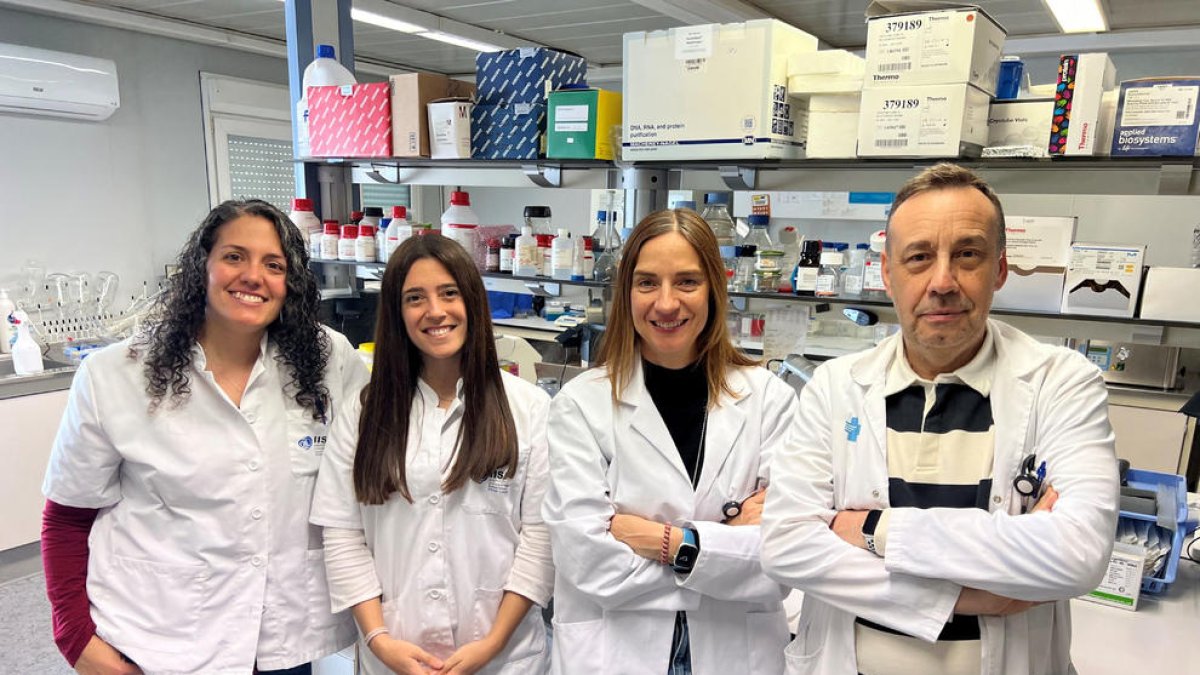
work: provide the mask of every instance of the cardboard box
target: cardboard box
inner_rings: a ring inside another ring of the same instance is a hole
[[[432,101],[449,98],[460,98],[469,99],[474,96],[475,86],[470,83],[452,79],[440,74],[422,73],[407,73],[390,76],[393,153],[396,157],[431,157],[428,111],[425,107]]]
[[[1200,118],[1197,114],[1197,105],[1200,101],[1200,78],[1147,78],[1121,82],[1120,97],[1115,120],[1111,150],[1112,156],[1195,156],[1197,148],[1197,137],[1200,132]]]
[[[621,125],[621,93],[597,89],[552,91],[549,98],[547,130],[547,158],[614,160],[614,130]]]
[[[1116,70],[1106,53],[1066,54],[1060,57],[1055,97],[1055,107],[1048,147],[1050,155],[1087,156],[1103,153],[1104,146],[1098,146],[1097,137],[1101,135],[1099,126],[1103,117],[1101,109],[1103,93],[1116,87]]]
[[[859,112],[810,111],[808,118],[808,130],[806,144],[806,157],[814,159],[839,159],[856,157]]]
[[[994,295],[993,308],[1004,309],[1059,312],[1076,224],[1074,217],[1048,217],[1006,216],[1006,245],[1009,273],[1005,285]]]
[[[476,85],[478,92],[477,102],[481,104],[514,106],[523,103],[544,105],[550,92],[572,85],[586,83],[587,62],[582,57],[562,51],[544,47],[534,47],[492,52],[480,52],[476,58]]]
[[[338,86],[309,87],[307,93],[310,115],[310,141],[312,157],[391,157],[392,147],[389,82]]]
[[[990,98],[988,94],[970,84],[947,84],[904,88],[863,89],[858,131],[858,156],[865,157],[978,157],[987,141],[988,128],[987,123]]]
[[[1136,308],[1141,284],[1145,246],[1074,243],[1062,296],[1061,313],[1105,316],[1133,317]]]
[[[1196,293],[1200,286],[1200,268],[1184,268],[1150,267],[1147,273],[1139,317],[1146,319],[1177,321],[1200,322],[1200,303],[1196,298]]]
[[[1006,31],[979,8],[947,3],[945,8],[929,11],[930,2],[873,2],[868,8],[865,87],[907,87],[915,85],[970,83],[990,95],[995,94]],[[903,11],[910,6],[915,11]]]
[[[1048,151],[1044,141],[1047,128],[1051,125],[1054,114],[1054,99],[1034,99],[993,102],[990,107],[988,121],[988,138],[987,147],[1006,147],[1027,146],[1032,148],[1034,156],[1048,156]]]
[[[511,105],[476,104],[471,113],[471,156],[476,159],[537,159],[544,154],[544,134],[546,118],[546,106],[542,104],[519,103]]]
[[[432,159],[466,159],[471,157],[471,122],[473,105],[470,100],[459,98],[430,101],[427,105],[428,127],[428,143]]]
[[[1132,611],[1136,610],[1140,595],[1146,552],[1146,547],[1120,542],[1115,542],[1107,570],[1098,587],[1080,598],[1088,601]]]
[[[862,90],[865,68],[865,60],[853,53],[842,50],[825,50],[814,52],[805,52],[790,56],[788,62],[788,81],[789,95],[803,97],[813,94],[840,94],[856,92]]]
[[[787,77],[788,59],[791,54],[816,51],[817,38],[777,20],[767,19],[741,23],[684,27],[660,31],[625,33],[623,43],[623,77],[624,81],[622,158],[626,160],[654,160],[803,158],[804,132],[803,107],[789,102]]]

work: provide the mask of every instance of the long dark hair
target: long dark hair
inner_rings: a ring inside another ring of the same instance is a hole
[[[727,290],[725,284],[725,271],[715,236],[710,226],[699,214],[689,209],[658,210],[646,216],[634,229],[625,245],[614,288],[612,308],[596,364],[608,366],[612,398],[616,403],[621,392],[631,379],[641,339],[633,323],[631,296],[635,269],[642,250],[648,241],[671,232],[678,232],[697,253],[708,289],[708,314],[707,323],[696,338],[697,362],[703,364],[708,384],[708,401],[714,406],[722,391],[733,395],[726,376],[727,368],[758,365],[757,361],[747,356],[732,343],[726,323]]]
[[[221,226],[244,215],[262,217],[272,224],[279,238],[286,261],[286,295],[279,317],[267,327],[269,338],[278,348],[276,359],[291,372],[290,388],[295,401],[318,417],[324,412],[324,403],[329,393],[322,380],[332,346],[319,323],[319,294],[316,280],[308,269],[309,256],[301,233],[285,214],[264,200],[226,201],[213,208],[183,246],[177,258],[179,272],[167,280],[167,288],[154,304],[150,325],[132,341],[129,356],[136,359],[143,349],[146,353],[144,369],[151,410],[156,409],[168,394],[171,406],[181,405],[190,394],[189,369],[192,363],[192,351],[205,321],[207,302],[207,262]]]
[[[510,478],[516,470],[519,456],[515,425],[502,382],[484,284],[471,258],[459,244],[438,234],[408,239],[391,255],[383,278],[377,316],[375,339],[376,348],[370,384],[361,393],[362,411],[353,474],[356,496],[362,504],[382,504],[397,490],[409,502],[413,501],[406,480],[406,456],[414,398],[424,358],[405,329],[403,314],[404,283],[414,262],[430,258],[440,263],[456,281],[466,312],[467,333],[460,360],[460,372],[463,383],[464,413],[459,432],[457,459],[441,488],[448,493],[463,486],[469,478],[480,482],[503,466]]]

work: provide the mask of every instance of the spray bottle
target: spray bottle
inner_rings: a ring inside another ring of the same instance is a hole
[[[14,372],[18,375],[26,375],[39,373],[44,370],[41,348],[33,338],[30,329],[30,322],[24,311],[18,310],[12,314],[17,330],[17,338],[12,347],[12,352]]]

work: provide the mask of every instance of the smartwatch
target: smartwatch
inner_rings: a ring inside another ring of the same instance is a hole
[[[882,514],[882,510],[870,510],[865,518],[862,529],[862,534],[867,548],[872,554],[880,555],[876,549],[875,540],[875,531],[879,520]]]
[[[696,530],[689,528],[682,528],[683,538],[678,548],[672,564],[672,568],[676,573],[687,574],[692,570],[698,557],[699,551],[699,536]]]

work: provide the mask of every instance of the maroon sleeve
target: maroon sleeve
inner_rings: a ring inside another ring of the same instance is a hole
[[[41,549],[48,598],[51,606],[54,639],[61,653],[73,667],[96,630],[91,618],[86,586],[89,553],[88,536],[99,509],[69,507],[47,499],[43,514]]]

